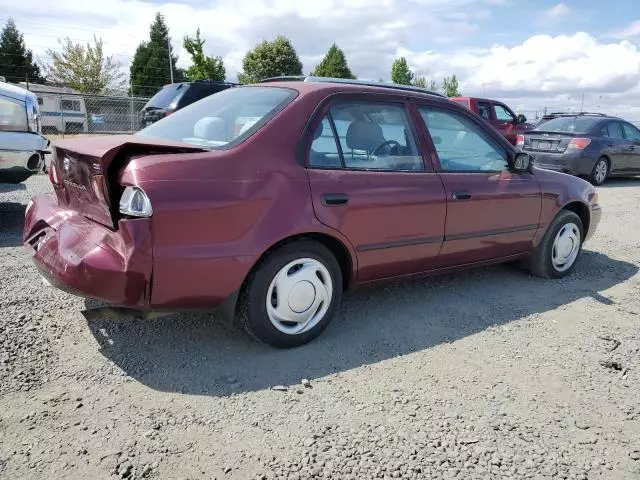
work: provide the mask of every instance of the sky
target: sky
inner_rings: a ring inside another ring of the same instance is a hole
[[[179,55],[178,66],[186,67],[190,60],[181,45],[184,34],[194,35],[198,26],[205,41],[206,54],[223,57],[229,80],[235,81],[245,53],[261,41],[282,34],[290,38],[303,63],[305,74],[310,72],[335,41],[345,52],[350,68],[360,78],[389,80],[393,59],[405,55],[413,73],[438,80],[456,73],[463,93],[500,99],[519,112],[530,114],[547,106],[548,110],[568,109],[605,112],[620,115],[632,121],[640,121],[640,0],[534,0],[136,0],[109,0],[102,2],[67,0],[0,0],[0,24],[12,17],[23,34],[27,45],[40,60],[47,62],[46,50],[57,47],[57,39],[65,37],[84,42],[96,35],[103,39],[106,53],[113,55],[127,71],[137,45],[148,38],[149,27],[157,11],[163,13],[170,30],[173,48]]]

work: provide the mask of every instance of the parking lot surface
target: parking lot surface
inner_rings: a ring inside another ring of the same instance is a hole
[[[81,312],[93,304],[44,285],[21,244],[22,217],[30,195],[50,191],[47,176],[36,176],[19,185],[0,185],[0,306],[0,478],[39,479],[160,478],[164,479],[379,478],[515,478],[640,479],[640,180],[612,180],[599,189],[604,218],[594,239],[588,243],[574,273],[563,280],[541,280],[508,265],[370,288],[348,294],[331,327],[313,344],[287,351],[273,350],[221,325],[214,314],[188,313],[147,320],[104,318],[86,319]]]

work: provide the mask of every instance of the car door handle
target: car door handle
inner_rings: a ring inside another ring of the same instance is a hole
[[[467,200],[471,198],[471,194],[469,191],[463,190],[457,190],[452,192],[451,197],[454,200]]]
[[[341,193],[337,193],[333,194],[323,194],[322,201],[325,206],[339,206],[344,205],[348,203],[348,195]]]

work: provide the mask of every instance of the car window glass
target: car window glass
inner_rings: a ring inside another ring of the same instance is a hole
[[[508,167],[507,152],[498,145],[494,143],[482,128],[465,116],[445,110],[427,107],[420,107],[420,113],[433,140],[440,162],[442,171],[502,171]]]
[[[424,165],[410,126],[405,106],[372,102],[344,102],[334,105],[331,109],[331,115],[333,119],[342,151],[346,168],[355,169],[380,170],[424,170]]]
[[[491,120],[491,104],[484,102],[478,102],[478,114],[482,117],[489,121]]]
[[[23,131],[27,130],[27,114],[25,104],[21,102],[11,100],[0,96],[0,131]]]
[[[231,144],[230,147],[239,143],[250,136],[295,98],[295,90],[276,87],[255,87],[251,86],[227,89],[196,102],[165,117],[140,131],[136,135],[184,143],[209,148],[217,148]]]
[[[600,130],[600,135],[604,137],[610,137],[609,131],[608,124],[603,125]]]
[[[634,141],[639,141],[640,139],[640,131],[636,128],[630,124],[625,123],[621,123],[627,140]]]
[[[503,122],[513,122],[515,119],[514,115],[510,112],[503,106],[498,104],[495,104],[495,111],[497,120]]]
[[[322,121],[315,130],[309,156],[309,165],[317,167],[341,167],[342,164],[336,139],[333,132],[329,118],[326,114]]]
[[[609,137],[612,138],[619,139],[623,139],[625,138],[622,130],[621,125],[619,122],[610,122],[608,125]]]

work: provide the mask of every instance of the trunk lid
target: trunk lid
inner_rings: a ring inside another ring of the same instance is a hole
[[[562,153],[566,150],[571,139],[577,136],[575,133],[556,132],[546,131],[539,131],[536,130],[532,131],[524,132],[524,150],[541,152],[558,153]]]
[[[173,153],[192,153],[205,151],[202,148],[133,136],[94,137],[74,139],[57,142],[52,150],[51,177],[60,205],[76,210],[88,218],[109,227],[115,228],[117,224],[118,202],[123,189],[118,183],[118,172],[133,156]]]

